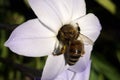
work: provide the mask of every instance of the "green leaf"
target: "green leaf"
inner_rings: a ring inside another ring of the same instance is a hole
[[[117,9],[115,4],[110,0],[94,0],[98,3],[110,12],[110,13],[115,14],[116,13],[116,9]]]
[[[109,65],[109,61],[108,63],[104,58],[105,57],[99,56],[93,56],[92,59],[93,60],[92,65],[93,69],[100,74],[102,74],[107,78],[110,80],[119,80],[120,78],[120,74],[118,70],[110,64]],[[100,80],[102,80],[101,78]]]

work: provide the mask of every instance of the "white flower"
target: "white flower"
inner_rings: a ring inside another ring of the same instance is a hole
[[[57,56],[53,56],[52,53],[54,49],[57,39],[57,37],[56,37],[59,30],[63,25],[67,24],[71,24],[73,25],[77,23],[79,24],[81,30],[80,33],[83,34],[89,38],[94,42],[100,34],[101,26],[98,19],[94,14],[90,13],[86,15],[86,10],[85,1],[83,0],[28,0],[29,3],[31,7],[37,16],[38,18],[30,20],[17,27],[12,33],[9,39],[6,41],[5,46],[9,47],[12,51],[20,55],[34,57],[39,57],[48,55],[48,56],[43,72],[42,76],[42,80],[52,80],[59,74],[63,71],[67,69],[71,70],[72,71],[81,73],[82,72],[86,69],[88,64],[89,64],[92,47],[92,45],[85,45],[85,53],[74,66],[65,66],[64,56],[63,55]]]

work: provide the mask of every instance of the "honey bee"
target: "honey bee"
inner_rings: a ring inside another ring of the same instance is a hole
[[[89,44],[93,44],[93,41],[86,36],[80,33],[80,28],[78,24],[77,23],[77,27],[76,28],[69,24],[65,24],[67,25],[62,26],[59,31],[57,35],[57,38],[59,42],[58,47],[56,44],[55,49],[53,53],[54,56],[58,56],[62,54],[64,54],[65,62],[67,64],[71,66],[75,64],[79,59],[79,58],[83,56],[85,52],[84,49],[84,42],[87,42]],[[79,40],[77,39],[80,38]]]

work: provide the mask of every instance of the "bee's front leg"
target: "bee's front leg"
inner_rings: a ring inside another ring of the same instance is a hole
[[[62,54],[61,52],[57,53],[53,52],[53,54],[52,52],[53,56],[58,56]]]
[[[65,53],[66,49],[66,46],[64,46],[60,49],[56,49],[52,54],[55,56],[58,56]]]

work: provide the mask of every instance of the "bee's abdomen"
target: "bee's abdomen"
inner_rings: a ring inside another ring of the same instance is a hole
[[[79,59],[81,55],[79,54],[69,54],[68,64],[71,66],[75,64]]]
[[[81,57],[82,47],[82,43],[78,40],[76,40],[72,42],[70,46],[69,56],[68,63],[70,66],[74,65],[79,59]]]

